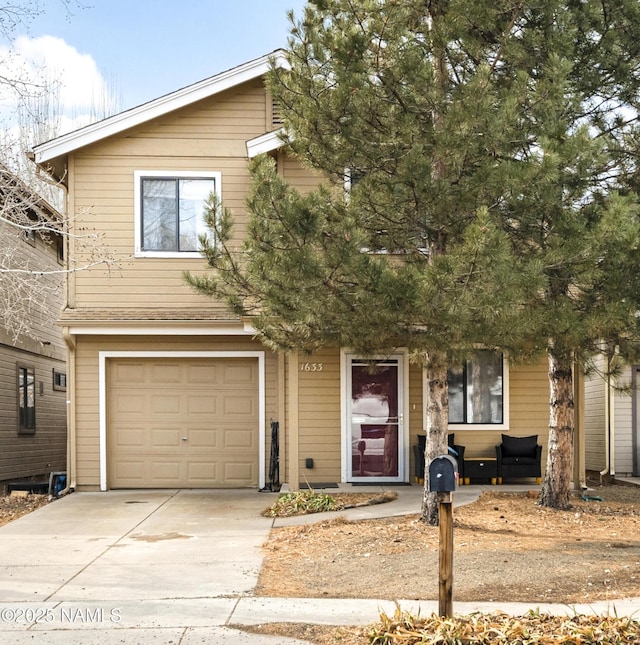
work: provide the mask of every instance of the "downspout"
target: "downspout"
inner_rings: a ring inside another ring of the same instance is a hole
[[[614,421],[615,401],[612,394],[611,373],[611,368],[612,358],[607,358],[607,372],[605,384],[606,391],[605,392],[605,468],[599,473],[601,482],[605,475],[615,476],[615,467],[612,457],[612,447],[615,436],[615,425]]]
[[[615,467],[615,411],[616,407],[615,386],[609,381],[608,396],[610,397],[609,414],[608,439],[608,455],[609,475],[614,479],[616,474]]]
[[[66,494],[75,491],[77,485],[76,478],[76,461],[77,453],[76,430],[76,407],[75,403],[76,375],[76,346],[75,337],[70,332],[69,327],[63,327],[63,338],[68,349],[67,364],[67,398],[66,402],[67,422],[67,484],[60,494]],[[63,225],[66,238],[63,242],[65,247],[65,267],[67,271],[65,283],[65,310],[74,305],[74,301],[71,282],[73,274],[69,272],[70,263],[69,259],[74,250],[70,233],[70,213],[72,209],[70,202],[69,188],[63,181],[59,181],[59,185],[63,192],[65,209]]]
[[[63,337],[68,349],[67,370],[68,376],[67,389],[68,397],[66,402],[67,406],[67,487],[61,491],[59,495],[64,495],[74,491],[76,487],[76,458],[77,454],[75,400],[76,366],[76,348],[75,339],[73,335],[69,333],[69,327],[63,328]]]
[[[585,390],[584,375],[583,371],[579,365],[574,365],[574,375],[575,389],[574,393],[575,411],[575,426],[574,447],[573,470],[573,481],[575,490],[584,490],[586,486],[585,435]]]

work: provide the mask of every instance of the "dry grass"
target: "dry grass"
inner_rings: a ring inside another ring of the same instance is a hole
[[[571,617],[560,617],[532,612],[525,616],[515,617],[504,614],[493,615],[477,614],[465,617],[443,618],[436,616],[420,618],[397,610],[393,617],[382,615],[380,621],[366,629],[367,642],[373,645],[412,645],[422,643],[446,645],[480,644],[485,645],[549,645],[562,644],[589,645],[593,643],[620,644],[640,643],[640,623],[629,619],[578,615]]]
[[[264,510],[262,514],[267,517],[287,517],[331,511],[338,511],[370,505],[379,504],[391,501],[397,498],[397,493],[389,491],[380,494],[360,493],[334,493],[330,494],[317,492],[309,489],[307,490],[284,493],[278,496],[274,503]]]
[[[379,621],[369,626],[333,627],[318,625],[276,623],[249,628],[241,626],[236,627],[257,633],[278,635],[306,640],[317,645],[542,645],[631,645],[640,643],[640,623],[636,620],[611,616],[604,617],[580,615],[565,617],[533,612],[523,616],[512,616],[504,614],[477,614],[447,618],[434,615],[427,617],[416,616],[397,610],[393,616],[381,615]]]

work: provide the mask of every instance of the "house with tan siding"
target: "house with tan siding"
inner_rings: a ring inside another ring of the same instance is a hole
[[[1,251],[0,296],[2,300],[2,316],[0,320],[0,486],[27,480],[47,483],[51,473],[66,471],[66,410],[66,349],[61,330],[56,321],[63,304],[63,294],[57,274],[63,270],[63,239],[50,230],[38,232],[39,222],[54,223],[60,219],[60,214],[5,168],[0,168],[0,195],[2,214],[0,221]]]
[[[207,270],[197,246],[204,196],[213,191],[235,215],[238,240],[245,229],[250,157],[263,153],[272,155],[283,178],[303,190],[315,186],[319,178],[285,153],[278,140],[279,120],[263,81],[271,56],[265,56],[34,148],[35,163],[66,186],[71,226],[102,231],[110,254],[118,259],[117,267],[97,267],[70,275],[66,303],[60,319],[69,352],[70,484],[79,490],[104,490],[120,488],[265,487],[268,480],[272,422],[278,422],[280,480],[295,489],[300,483],[409,483],[414,481],[413,446],[425,429],[425,381],[421,369],[410,362],[408,352],[400,346],[391,356],[378,357],[376,371],[347,348],[327,348],[312,356],[273,352],[261,343],[249,321],[234,316],[225,306],[195,293],[186,284],[182,273]],[[456,383],[456,418],[450,420],[456,443],[465,445],[467,456],[493,458],[502,433],[518,436],[537,435],[546,455],[549,397],[545,364],[513,367],[502,355],[490,357],[480,351],[477,361],[491,361],[493,371],[482,418],[472,411],[473,369],[461,365]],[[71,242],[70,255],[82,254]]]

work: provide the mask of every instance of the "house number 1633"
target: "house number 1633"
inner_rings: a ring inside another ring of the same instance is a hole
[[[311,363],[308,362],[304,363],[300,363],[300,371],[305,372],[319,372],[323,371],[323,363]]]

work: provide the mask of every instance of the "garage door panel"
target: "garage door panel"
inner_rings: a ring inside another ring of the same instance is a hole
[[[225,359],[117,359],[110,363],[108,387],[108,474],[110,487],[232,487],[257,486],[259,473],[258,460],[258,359],[229,358]]]
[[[186,382],[190,384],[216,385],[219,377],[219,371],[215,365],[188,365],[185,367],[186,373]]]
[[[241,385],[252,385],[256,380],[255,367],[246,363],[245,365],[225,365],[224,370],[224,384]]]
[[[157,414],[162,415],[169,414],[174,415],[178,415],[184,412],[183,401],[183,397],[175,394],[166,394],[168,393],[158,394],[153,393],[150,397],[150,414],[153,415]]]
[[[197,429],[192,427],[189,431],[188,438],[189,450],[198,449],[212,449],[214,450],[219,448],[218,431],[210,428]]]
[[[225,395],[222,399],[222,414],[226,416],[233,416],[234,419],[238,419],[242,416],[248,422],[256,416],[255,403],[252,399],[249,399],[245,396],[231,395]]]
[[[193,461],[188,463],[188,472],[187,474],[190,481],[195,485],[201,484],[204,485],[208,482],[213,481],[218,481],[218,472],[217,463],[209,462],[197,462]],[[222,484],[222,480],[220,480],[219,484]]]
[[[182,434],[180,428],[150,428],[151,442],[151,446],[152,450],[162,450],[168,447],[175,448],[179,448],[180,446]]]
[[[114,465],[114,476],[119,480],[129,482],[127,485],[133,487],[139,487],[144,485],[145,477],[145,463],[142,461],[121,461]]]
[[[253,464],[245,462],[226,462],[224,465],[224,480],[232,484],[242,485],[239,483],[258,475],[255,472],[255,467]]]
[[[224,442],[224,449],[227,450],[233,451],[239,448],[249,449],[250,450],[255,447],[254,433],[249,430],[227,429],[223,432]]]
[[[121,394],[117,400],[117,411],[121,413],[142,415],[146,413],[146,397],[139,394]]]
[[[154,459],[150,462],[151,470],[151,476],[154,480],[156,479],[175,483],[172,485],[177,485],[181,480],[181,469],[182,465],[180,461],[176,461],[175,458],[170,458],[166,459]]]
[[[217,411],[217,398],[211,393],[205,393],[201,394],[187,394],[185,406],[189,415],[200,414],[209,416],[211,415],[215,415]]]
[[[113,378],[120,384],[132,383],[137,384],[144,380],[145,376],[145,365],[140,361],[132,361],[125,363],[119,363],[114,365],[112,370]]]
[[[149,364],[149,382],[153,384],[170,384],[177,385],[181,383],[183,379],[183,373],[184,369],[181,365],[174,362],[157,362]]]
[[[113,444],[115,448],[145,447],[146,441],[146,434],[141,430],[135,430],[128,428],[115,428],[112,430],[113,440]]]

